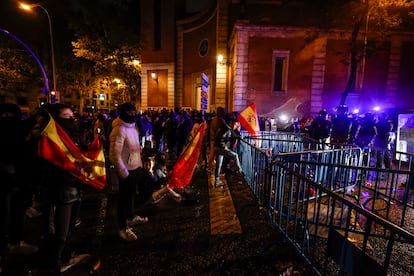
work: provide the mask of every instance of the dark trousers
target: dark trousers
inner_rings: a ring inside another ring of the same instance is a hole
[[[80,199],[69,203],[58,203],[48,207],[49,214],[47,222],[47,234],[45,238],[45,252],[47,265],[58,274],[63,263],[68,262],[71,256],[71,251],[69,247],[69,242],[70,234],[74,229],[76,220],[79,214],[80,204]]]
[[[24,226],[25,220],[25,209],[29,206],[27,198],[25,192],[17,188],[6,191],[1,191],[0,202],[1,202],[0,219],[2,227],[1,228],[1,248],[4,249],[7,245],[7,243],[14,244],[18,243],[23,237]]]
[[[386,149],[376,149],[376,168],[382,168],[383,163],[386,169],[390,169],[392,168],[391,159],[391,155],[390,150]]]
[[[134,170],[129,172],[128,178],[124,179],[120,179],[119,184],[119,190],[118,205],[117,214],[118,224],[121,230],[122,229],[126,228],[126,220],[131,219],[134,215],[134,201],[136,194],[136,186],[138,183],[138,170]]]

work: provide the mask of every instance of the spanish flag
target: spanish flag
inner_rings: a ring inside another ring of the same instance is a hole
[[[46,160],[68,172],[86,184],[94,188],[103,189],[105,185],[106,181],[105,159],[102,145],[97,135],[87,151],[83,151],[77,146],[74,143],[65,131],[58,125],[50,115],[50,120],[42,132],[38,144],[38,155]]]
[[[176,187],[179,188],[183,188],[190,184],[199,156],[201,149],[206,127],[207,126],[206,122],[203,122],[194,137],[191,141],[182,152],[174,166],[168,180],[168,184],[164,187],[157,191],[153,193],[152,197],[154,201],[158,200],[158,199],[163,197],[167,192],[175,194],[172,190]]]
[[[206,127],[206,123],[203,122],[193,140],[188,144],[179,157],[177,161],[172,170],[171,176],[168,182],[170,188],[178,187],[179,188],[183,188],[187,186],[190,182],[198,160]]]
[[[253,103],[249,105],[249,106],[239,113],[238,118],[238,119],[241,124],[248,132],[250,136],[259,136],[260,134],[260,127],[255,105],[254,103]],[[257,145],[259,140],[256,140]]]

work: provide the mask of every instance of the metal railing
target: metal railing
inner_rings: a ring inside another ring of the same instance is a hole
[[[351,148],[340,150],[314,151],[295,153],[282,153],[277,155],[273,158],[279,161],[300,174],[314,181],[324,187],[356,203],[362,207],[377,214],[385,219],[402,227],[410,231],[414,231],[414,225],[411,219],[414,212],[414,192],[406,188],[403,184],[411,181],[413,177],[413,172],[401,170],[378,169],[369,167],[353,165],[359,163],[358,151]]]
[[[413,212],[413,192],[408,189],[395,187],[399,181],[409,181],[413,176],[410,171],[377,169],[361,166],[365,151],[352,147],[315,151],[309,150],[309,141],[298,135],[294,136],[286,135],[283,146],[278,146],[275,154],[267,149],[278,144],[265,137],[261,142],[262,149],[252,146],[258,137],[250,138],[245,136],[239,145],[238,150],[246,180],[260,203],[266,209],[270,223],[284,234],[286,238],[302,255],[304,259],[312,265],[316,274],[333,275],[360,275],[369,273],[383,275],[414,275],[414,266],[405,267],[400,264],[412,263],[414,248],[414,238],[412,222],[406,218],[407,214]],[[280,149],[299,149],[300,151],[284,152]],[[273,136],[277,142],[281,137]]]

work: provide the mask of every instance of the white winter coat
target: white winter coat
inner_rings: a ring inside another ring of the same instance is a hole
[[[112,123],[112,130],[110,136],[110,150],[109,155],[110,161],[114,166],[117,173],[121,178],[121,179],[125,179],[129,174],[128,170],[134,170],[140,167],[142,167],[141,150],[139,139],[139,133],[134,123],[130,124],[123,121],[119,118],[116,118]]]

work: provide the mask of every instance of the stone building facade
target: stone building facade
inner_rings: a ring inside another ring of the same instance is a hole
[[[343,62],[344,56],[337,53],[347,53],[352,32],[348,30],[336,28],[306,27],[295,24],[282,24],[272,17],[272,9],[284,9],[283,1],[250,1],[220,0],[212,1],[200,12],[190,15],[183,13],[185,1],[155,0],[141,1],[142,18],[141,31],[143,36],[141,104],[143,109],[185,107],[201,110],[201,74],[208,76],[208,98],[207,111],[214,111],[217,106],[224,106],[230,111],[240,111],[254,101],[259,116],[276,118],[282,113],[297,118],[317,114],[322,107],[333,113],[338,105],[348,79],[350,69],[349,65]],[[374,58],[367,59],[358,66],[355,92],[348,95],[346,104],[351,108],[365,112],[378,105],[384,108],[412,107],[414,80],[411,72],[414,72],[414,33],[401,31],[390,36],[388,47],[377,53]],[[294,4],[293,9],[300,11],[300,1],[286,1]],[[365,33],[361,31],[358,40],[363,40]],[[220,54],[223,60],[216,59]],[[298,19],[291,18],[292,23]]]

